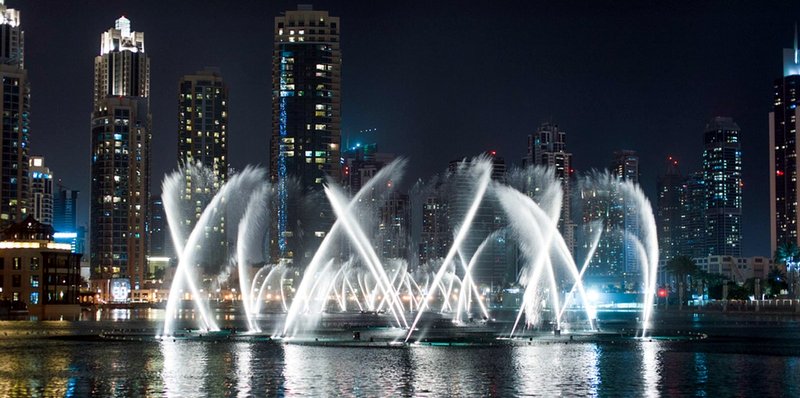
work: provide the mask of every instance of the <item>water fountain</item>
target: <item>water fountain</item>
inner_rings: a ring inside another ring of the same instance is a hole
[[[488,307],[476,276],[476,265],[486,246],[501,236],[510,236],[519,248],[521,268],[515,281],[524,293],[508,335],[515,336],[521,328],[531,328],[541,324],[543,313],[547,312],[555,331],[561,331],[566,311],[581,311],[590,331],[595,328],[596,311],[584,285],[584,278],[602,235],[602,228],[595,227],[586,244],[588,250],[579,266],[559,230],[563,191],[552,170],[529,168],[511,172],[507,183],[492,180],[492,162],[482,157],[463,163],[451,173],[469,182],[467,205],[462,219],[456,221],[452,242],[444,257],[412,267],[405,259],[386,259],[378,255],[363,216],[374,210],[370,204],[402,176],[405,160],[395,161],[382,169],[351,198],[332,180],[326,184],[324,192],[337,218],[289,294],[285,291],[287,274],[298,275],[300,271],[290,263],[265,264],[264,241],[274,203],[273,186],[266,181],[263,169],[247,168],[232,177],[212,199],[190,232],[185,233],[179,228],[170,228],[179,259],[168,302],[162,336],[175,335],[175,320],[184,290],[188,290],[198,316],[197,328],[206,333],[219,330],[214,314],[198,288],[195,250],[202,242],[203,232],[221,212],[227,213],[226,224],[236,226],[235,254],[231,260],[241,294],[241,308],[249,334],[264,334],[259,319],[264,303],[265,292],[278,290],[284,318],[268,335],[278,338],[295,338],[317,327],[325,312],[386,314],[387,322],[401,332],[395,339],[407,342],[417,341],[426,331],[420,329],[425,314],[446,313],[454,325],[465,325],[475,312],[487,321],[493,318],[493,309]],[[635,248],[640,263],[644,296],[641,328],[644,333],[651,319],[656,280],[657,248],[652,210],[641,190],[633,184],[596,172],[581,181],[584,186],[611,187],[637,210],[633,212],[641,228],[635,233],[625,235],[626,242]],[[471,253],[464,245],[479,209],[489,196],[502,211],[508,224],[486,236]],[[188,174],[193,177],[207,175],[197,168],[189,168],[168,176],[163,182],[163,199],[169,225],[179,225],[182,183]],[[343,241],[350,250],[342,253]]]

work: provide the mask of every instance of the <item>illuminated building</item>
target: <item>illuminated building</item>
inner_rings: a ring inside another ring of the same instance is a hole
[[[178,161],[180,166],[201,165],[211,174],[204,176],[192,175],[193,168],[185,169],[186,178],[182,199],[184,204],[183,208],[188,209],[190,214],[184,214],[181,218],[181,226],[188,236],[211,200],[228,178],[228,153],[227,140],[228,118],[228,88],[217,68],[206,68],[198,73],[183,76],[179,84],[178,101],[179,112],[178,151]],[[227,242],[225,228],[225,220],[223,215],[205,228],[200,257],[204,266],[214,274],[218,273],[221,265],[227,261]]]
[[[379,208],[379,218],[377,238],[376,242],[377,248],[377,252],[385,259],[407,259],[410,242],[410,203],[408,195],[394,191],[389,193],[383,204]]]
[[[116,20],[115,26],[101,35],[100,53],[95,59],[94,100],[91,129],[91,174],[92,178],[90,215],[91,223],[91,268],[92,288],[102,293],[101,300],[112,299],[111,288],[122,282],[113,279],[125,279],[136,289],[145,278],[147,238],[146,227],[148,221],[150,165],[151,119],[149,99],[150,79],[150,63],[145,51],[143,32],[132,32],[130,22],[125,16]]]
[[[620,183],[627,181],[636,184],[639,179],[639,158],[635,151],[627,150],[614,151],[610,167],[611,178],[618,182],[601,189],[588,185],[580,188],[583,227],[582,232],[582,252],[585,256],[589,250],[590,237],[595,234],[594,228],[602,228],[599,242],[587,271],[588,278],[594,284],[602,286],[603,290],[611,291],[616,289],[625,290],[635,289],[640,274],[637,250],[632,240],[624,238],[626,234],[638,235],[640,226],[637,214],[638,204],[629,202],[629,199],[620,188]],[[594,221],[602,221],[601,225]]]
[[[53,225],[53,199],[53,176],[49,168],[45,166],[44,158],[40,156],[31,156],[29,159],[30,191],[29,197],[30,207],[29,213],[37,220],[45,224]]]
[[[800,90],[800,53],[798,49],[798,36],[796,28],[793,48],[783,50],[783,76],[774,81],[773,90],[773,107],[769,115],[770,175],[770,207],[771,253],[775,253],[778,246],[783,243],[800,243],[798,231],[800,227],[800,216],[798,212],[798,191],[800,191],[800,182],[798,178],[800,143],[797,139],[800,121],[800,113],[798,109]]]
[[[2,164],[0,168],[0,228],[25,219],[28,205],[29,185],[28,161],[30,92],[27,71],[24,65],[24,34],[20,25],[20,11],[5,7],[4,1],[0,1],[0,76],[2,83],[0,90],[2,123],[0,123],[0,135],[2,142]]]
[[[330,16],[328,12],[316,10],[307,5],[300,5],[297,10],[290,10],[275,18],[272,70],[272,130],[270,142],[270,166],[271,180],[277,185],[278,195],[274,233],[271,239],[271,252],[273,259],[289,259],[302,265],[308,261],[332,224],[334,218],[329,206],[323,205],[312,210],[300,204],[300,197],[320,197],[315,203],[326,203],[321,193],[325,178],[329,177],[336,181],[340,179],[341,103],[341,61],[339,17]]]
[[[703,178],[705,189],[705,205],[706,255],[720,255],[741,256],[742,180],[742,158],[739,126],[729,117],[715,117],[706,126],[704,136],[703,167]]]
[[[681,216],[685,230],[684,242],[681,248],[681,255],[685,255],[694,258],[708,255],[707,244],[706,215],[706,187],[702,172],[696,172],[689,175],[685,180],[686,186],[682,200],[683,208]]]
[[[474,263],[472,273],[475,283],[482,287],[496,290],[516,280],[515,260],[511,258],[510,246],[507,242],[506,217],[497,197],[488,192],[483,198],[470,226],[469,232],[462,242],[460,247],[465,261],[469,262],[482,242],[493,233],[495,234]],[[460,171],[469,166],[472,159],[451,160],[448,170],[451,174],[447,198],[448,236],[455,236],[463,221],[474,198],[475,178],[469,173]],[[491,179],[500,183],[506,183],[506,164],[504,158],[497,156],[496,151],[488,151],[486,155],[492,163]],[[457,267],[457,273],[462,274],[462,270]]]
[[[420,237],[418,247],[418,252],[419,264],[424,264],[436,259],[442,259],[446,256],[453,239],[450,228],[448,226],[448,202],[446,196],[440,189],[441,185],[437,185],[429,194],[424,196],[421,206],[422,208]]]
[[[711,256],[699,257],[692,258],[699,270],[713,274],[718,274],[723,276],[726,280],[741,283],[754,278],[758,278],[764,281],[769,280],[769,272],[779,267],[768,257],[739,257],[727,255],[715,255]]]
[[[80,230],[77,224],[77,217],[78,197],[79,191],[67,189],[60,185],[54,195],[53,206],[53,216],[54,240],[59,243],[70,243],[73,247],[73,252],[80,253],[85,253],[85,236],[81,236]]]
[[[62,316],[75,319],[81,314],[78,299],[80,280],[80,254],[72,253],[70,244],[54,243],[53,238],[53,227],[39,222],[29,215],[23,222],[13,224],[3,231],[0,243],[0,298],[20,304],[13,305],[19,308],[26,306],[29,314],[40,319],[58,319]]]
[[[553,169],[555,176],[561,184],[563,192],[561,211],[558,227],[570,252],[574,254],[575,244],[575,225],[571,217],[572,181],[572,154],[566,151],[566,132],[560,129],[557,124],[549,123],[543,123],[534,134],[528,135],[528,150],[523,165],[534,165],[545,166]]]
[[[685,239],[685,225],[682,217],[683,209],[683,198],[686,187],[684,178],[680,172],[677,160],[670,156],[666,162],[665,174],[658,176],[657,185],[656,220],[658,232],[660,259],[667,261],[681,254],[681,250]]]

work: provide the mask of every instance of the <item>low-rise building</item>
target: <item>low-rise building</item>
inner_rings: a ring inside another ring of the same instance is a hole
[[[79,296],[80,280],[80,262],[81,254],[71,253],[71,245],[53,242],[53,228],[49,225],[40,223],[29,215],[24,221],[11,225],[0,234],[0,299],[9,300],[14,304],[14,308],[27,308],[28,315],[42,319],[75,318],[80,314]]]
[[[766,280],[770,271],[780,265],[774,263],[772,259],[767,257],[737,257],[721,255],[714,256],[702,257],[693,259],[699,269],[706,272],[719,274],[732,281],[737,282],[743,282],[752,278],[758,278]]]

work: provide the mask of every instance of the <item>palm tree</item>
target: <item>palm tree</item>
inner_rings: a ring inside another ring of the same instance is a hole
[[[796,297],[796,274],[798,270],[798,261],[800,258],[800,248],[798,248],[797,243],[792,241],[785,241],[780,244],[776,250],[775,257],[775,263],[784,264],[786,267],[791,297]]]
[[[689,285],[690,278],[698,273],[698,268],[694,261],[689,256],[677,256],[668,261],[665,269],[674,276],[680,283],[679,292],[681,299],[681,307],[686,296],[686,290]]]
[[[792,264],[796,263],[800,254],[800,249],[795,242],[787,241],[780,244],[777,248],[775,254],[775,262],[786,265]]]

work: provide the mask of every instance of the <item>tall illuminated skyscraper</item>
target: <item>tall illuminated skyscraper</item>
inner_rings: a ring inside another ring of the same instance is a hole
[[[101,294],[101,299],[110,299],[111,280],[116,278],[129,279],[131,288],[136,289],[142,285],[146,271],[147,228],[149,199],[151,123],[149,100],[150,80],[150,63],[145,51],[143,32],[132,32],[130,20],[123,16],[115,21],[115,26],[101,35],[100,53],[95,60],[94,100],[91,124],[91,172],[92,176],[91,197],[91,271],[92,287]]]
[[[24,65],[24,34],[20,25],[20,11],[6,7],[3,0],[0,0],[0,82],[0,90],[2,123],[0,123],[0,140],[2,147],[0,173],[0,228],[4,228],[16,222],[22,222],[27,212],[29,191],[28,154],[29,130],[30,90],[27,73]]]
[[[742,179],[742,157],[739,126],[730,117],[715,117],[706,126],[704,136],[703,167],[703,176],[705,191],[706,247],[706,255],[720,255],[741,256]]]
[[[683,212],[683,200],[686,187],[685,179],[680,172],[677,160],[670,155],[666,162],[665,173],[658,176],[657,184],[656,215],[656,221],[658,232],[658,239],[660,254],[660,259],[668,261],[677,256],[681,255],[682,246],[685,240],[686,229],[684,224],[684,220],[681,216]]]
[[[312,6],[300,5],[297,10],[291,10],[275,18],[272,72],[272,130],[270,144],[270,167],[271,179],[278,187],[276,231],[271,238],[272,259],[290,259],[299,264],[306,263],[332,224],[333,214],[327,206],[312,210],[300,203],[300,197],[308,197],[321,192],[326,175],[338,181],[340,171],[341,111],[341,61],[339,17],[330,16],[327,11],[313,10]]]
[[[44,157],[38,156],[31,156],[29,160],[30,182],[30,205],[29,214],[33,215],[36,220],[44,224],[53,226],[54,194],[53,175],[50,170],[45,164]]]
[[[180,217],[187,236],[194,226],[205,208],[228,178],[228,153],[227,140],[228,118],[228,89],[218,69],[214,68],[207,68],[194,74],[183,76],[179,84],[178,101],[179,112],[178,151],[178,161],[180,166],[201,165],[211,174],[204,176],[191,175],[193,168],[186,169],[186,179],[182,199],[191,213]],[[223,215],[217,222],[207,225],[202,245],[204,251],[198,258],[202,259],[201,264],[215,269],[227,260],[227,241],[225,231],[225,220]]]
[[[552,168],[556,177],[562,185],[563,194],[561,212],[558,227],[570,251],[574,254],[575,244],[575,224],[572,219],[571,209],[572,199],[572,153],[566,152],[566,132],[560,129],[556,123],[543,123],[534,134],[528,135],[528,152],[524,162],[527,165],[538,165]]]
[[[797,230],[800,226],[800,215],[798,211],[798,194],[800,190],[799,161],[800,144],[797,134],[800,129],[800,110],[798,110],[800,89],[800,52],[798,48],[798,36],[796,26],[793,48],[783,50],[783,76],[775,80],[773,87],[773,108],[769,115],[770,175],[771,253],[775,253],[778,245],[785,243],[800,244],[800,235]]]

